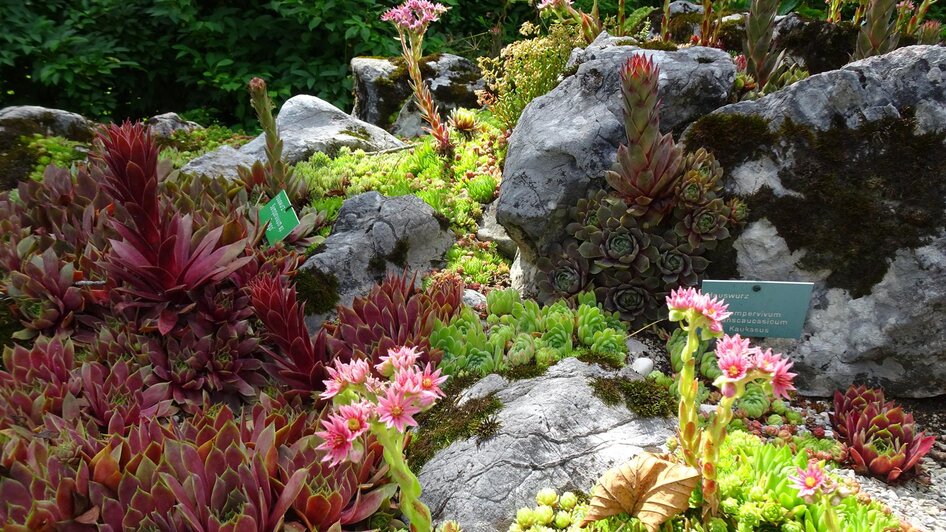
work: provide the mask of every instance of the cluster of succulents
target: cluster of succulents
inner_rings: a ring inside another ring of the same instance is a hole
[[[627,142],[618,149],[616,166],[605,175],[612,191],[592,190],[571,209],[571,223],[566,226],[567,238],[537,262],[541,272],[539,281],[540,299],[569,298],[583,291],[594,290],[604,306],[635,326],[642,326],[658,319],[664,297],[675,288],[695,285],[709,264],[703,253],[731,237],[730,230],[747,220],[746,205],[736,198],[725,200],[720,181],[724,171],[712,154],[702,149],[686,154],[669,134],[660,134],[657,89],[658,70],[651,60],[635,54],[621,72]]]
[[[835,391],[834,406],[831,421],[838,439],[848,445],[849,458],[855,470],[863,474],[868,474],[890,483],[907,478],[914,473],[918,463],[931,449],[935,440],[935,436],[928,436],[918,430],[912,414],[904,411],[902,407],[891,401],[886,401],[882,390],[853,385],[844,393]]]
[[[584,294],[576,308],[571,307],[564,301],[541,307],[533,300],[522,300],[516,289],[494,290],[487,295],[487,316],[485,323],[471,308],[465,308],[453,320],[437,323],[431,334],[431,346],[444,352],[440,367],[449,375],[484,375],[523,366],[547,367],[566,357],[586,355],[611,361],[613,365],[624,365],[627,356],[626,331],[618,318],[597,306],[592,293]]]
[[[560,494],[549,488],[539,490],[535,498],[536,506],[517,509],[514,521],[509,528],[509,532],[536,532],[560,530],[578,531],[583,530],[594,532],[615,532],[619,530],[630,532],[643,532],[645,529],[639,521],[629,516],[618,516],[594,522],[582,527],[581,524],[589,508],[585,498],[571,491],[566,491]]]

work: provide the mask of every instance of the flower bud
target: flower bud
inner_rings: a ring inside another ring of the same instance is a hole
[[[542,505],[535,509],[533,513],[537,524],[547,525],[552,523],[555,517],[555,513],[552,507],[546,505]]]
[[[536,521],[534,512],[528,508],[522,508],[517,511],[516,518],[517,523],[522,527],[526,529],[532,526]]]
[[[559,505],[562,509],[566,510],[570,510],[574,508],[578,503],[578,499],[577,495],[570,491],[562,494],[559,500]]]
[[[554,489],[546,488],[541,490],[540,490],[536,496],[536,500],[537,504],[542,505],[551,506],[555,506],[558,500],[557,494]]]
[[[572,522],[572,518],[570,513],[565,511],[560,511],[556,514],[554,523],[557,528],[561,529],[565,529],[569,527]]]

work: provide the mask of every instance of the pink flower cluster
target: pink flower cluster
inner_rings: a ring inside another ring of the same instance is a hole
[[[430,2],[429,0],[407,0],[402,4],[390,9],[383,14],[381,18],[382,21],[391,22],[400,29],[418,33],[423,33],[431,22],[438,21],[440,16],[446,12],[449,8],[439,3]]]
[[[793,381],[796,374],[789,371],[793,363],[779,354],[773,354],[771,349],[762,350],[761,348],[751,346],[749,340],[742,338],[738,334],[733,336],[724,335],[717,342],[716,348],[717,362],[723,375],[717,380],[721,383],[724,395],[730,396],[735,390],[734,384],[747,378],[755,378],[766,377],[770,379],[773,394],[777,397],[788,398],[788,392],[795,389]]]
[[[690,324],[698,326],[705,326],[714,334],[722,333],[722,322],[732,315],[724,301],[714,296],[702,293],[698,290],[693,288],[677,288],[666,299],[668,307],[671,311],[671,319],[673,319],[673,312],[684,313],[691,310],[695,311],[705,323]]]
[[[573,4],[573,0],[542,0],[537,6],[538,11],[543,11],[550,8],[554,9],[567,6],[571,6]]]
[[[325,381],[326,389],[320,396],[324,399],[331,399],[350,391],[357,395],[358,401],[339,406],[322,423],[325,430],[317,434],[324,441],[318,448],[326,452],[325,461],[330,461],[334,465],[345,460],[351,455],[356,439],[370,429],[374,421],[381,426],[403,432],[410,426],[417,426],[414,415],[429,408],[440,398],[445,396],[440,386],[448,379],[438,370],[434,371],[429,363],[422,369],[417,362],[420,353],[414,348],[402,347],[398,349],[391,349],[374,368],[384,379],[375,378],[367,361],[357,360],[347,363],[336,361],[334,368],[328,368],[330,379]]]

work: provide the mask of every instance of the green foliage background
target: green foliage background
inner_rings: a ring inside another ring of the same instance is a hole
[[[246,82],[255,75],[267,79],[278,103],[293,94],[312,93],[345,109],[351,106],[350,58],[359,55],[396,55],[400,49],[394,28],[378,19],[382,12],[395,4],[395,0],[25,0],[0,0],[0,106],[30,104],[62,108],[100,119],[144,118],[163,111],[189,112],[191,118],[204,123],[218,121],[225,124],[251,126],[253,114],[245,94]],[[469,57],[494,52],[514,37],[521,22],[538,19],[533,6],[524,0],[441,0],[454,8],[429,32],[427,51],[452,51]]]

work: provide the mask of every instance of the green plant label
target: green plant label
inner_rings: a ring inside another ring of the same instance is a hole
[[[276,197],[264,206],[260,213],[260,223],[264,223],[269,222],[266,229],[266,237],[271,246],[275,244],[284,238],[296,228],[300,223],[298,218],[285,191],[281,191]]]
[[[808,313],[814,283],[740,280],[719,281],[715,280],[703,280],[701,291],[725,299],[732,316],[723,322],[724,332],[731,335],[736,334],[751,337],[780,338],[799,338]]]

